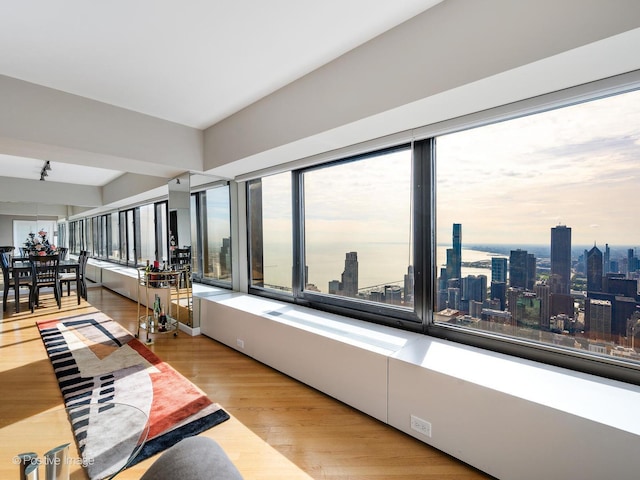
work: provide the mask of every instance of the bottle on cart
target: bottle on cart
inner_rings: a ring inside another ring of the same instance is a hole
[[[167,317],[165,313],[164,306],[161,307],[161,312],[159,318],[159,331],[162,332],[166,332],[167,330]]]
[[[153,319],[154,327],[160,328],[160,314],[161,310],[160,305],[160,297],[156,294],[154,299],[153,308]]]
[[[160,271],[159,266],[159,262],[155,259],[151,267],[149,275],[149,286],[153,288],[158,288],[161,286],[160,283],[160,276],[154,274]]]

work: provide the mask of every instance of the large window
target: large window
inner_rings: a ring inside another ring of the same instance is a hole
[[[219,284],[225,286],[230,286],[232,279],[232,266],[230,200],[230,189],[227,182],[207,189],[196,194],[198,198],[195,202],[196,208],[196,217],[201,226],[196,237],[192,241],[192,248],[199,248],[199,253],[194,271],[194,278],[205,283]]]
[[[605,357],[639,362],[640,299],[638,295],[640,231],[637,220],[640,203],[637,172],[640,155],[640,90],[437,137],[436,141],[437,177],[437,281],[435,322],[532,342]]]
[[[364,302],[391,305],[413,311],[412,175],[412,155],[409,146],[302,171],[301,176],[302,193],[301,198],[304,239],[304,269],[302,273],[305,294],[320,293],[342,299],[354,299]],[[321,301],[317,295],[314,300]]]
[[[140,247],[139,253],[137,257],[137,265],[144,265],[148,261],[152,263],[156,258],[156,246],[155,223],[155,211],[153,205],[146,205],[138,207],[139,215]]]
[[[397,324],[398,319],[419,323],[414,307],[414,278],[413,257],[414,227],[412,207],[414,172],[413,156],[409,144],[297,171],[278,174],[248,182],[251,282],[252,292],[283,296],[284,291],[297,302],[342,311],[349,311],[373,320]]]
[[[542,107],[518,105],[518,117],[509,117],[502,108],[500,121],[487,125],[488,113],[432,128],[449,133],[422,137],[410,144],[248,181],[250,291],[357,317],[632,382],[640,383],[640,259],[637,217],[640,205],[637,174],[640,151],[640,91],[634,91],[560,106],[557,99],[536,99]],[[470,121],[482,125],[469,129]],[[552,109],[543,101],[555,101]]]
[[[251,286],[255,287],[264,288],[289,294],[293,291],[292,275],[293,271],[292,204],[291,189],[292,179],[291,172],[287,172],[258,179],[249,183],[249,207],[251,224],[249,228],[251,267]]]
[[[20,248],[26,248],[26,242],[32,235],[38,239],[40,237],[39,232],[44,232],[50,243],[58,247],[58,237],[57,222],[53,220],[42,220],[13,220],[13,240],[15,248],[15,254],[20,255]]]
[[[119,261],[120,259],[120,244],[119,235],[118,216],[118,212],[113,212],[108,215],[108,221],[107,235],[109,235],[108,248],[108,257],[110,260]]]

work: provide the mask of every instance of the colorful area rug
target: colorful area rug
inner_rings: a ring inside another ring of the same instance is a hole
[[[148,416],[148,437],[141,450],[131,462],[126,453],[122,459],[109,458],[88,462],[87,469],[90,478],[102,478],[141,461],[171,446],[184,438],[195,435],[229,419],[229,415],[217,404],[212,402],[200,389],[159,358],[125,329],[101,312],[92,314],[38,322],[38,328],[54,369],[66,407],[94,404],[126,404],[135,406]],[[101,450],[112,451],[116,445],[108,445],[123,442],[122,438],[115,439],[100,433],[98,424],[92,430],[91,419],[76,422],[72,418],[72,426],[80,452]],[[125,428],[136,430],[134,425]]]

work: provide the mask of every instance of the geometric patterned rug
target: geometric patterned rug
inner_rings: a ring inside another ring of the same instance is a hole
[[[142,448],[135,458],[131,459],[125,454],[119,458],[108,456],[97,457],[85,465],[90,478],[103,478],[124,468],[135,464],[173,445],[182,439],[202,432],[231,418],[218,404],[211,401],[203,391],[158,357],[124,328],[101,312],[37,322],[41,337],[54,369],[66,407],[99,404],[132,404],[148,416],[148,436]],[[102,451],[113,451],[123,440],[112,435],[100,434],[98,425],[90,429],[85,420],[76,425],[71,419],[77,446],[83,457],[87,452]]]

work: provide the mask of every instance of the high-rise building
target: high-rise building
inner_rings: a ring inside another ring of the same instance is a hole
[[[606,293],[633,298],[640,300],[640,296],[638,294],[638,282],[635,280],[625,278],[624,274],[619,274],[609,273],[603,280],[603,287],[602,291]]]
[[[402,294],[403,290],[400,286],[394,285],[388,285],[384,287],[384,299],[385,303],[396,305],[400,305],[402,302]]]
[[[527,258],[527,262],[526,266],[527,270],[527,277],[526,288],[531,291],[533,290],[535,282],[537,277],[536,262],[536,258],[534,254],[528,252]]]
[[[499,310],[504,310],[506,307],[506,294],[507,288],[505,282],[492,281],[491,284],[491,293],[490,291],[491,300],[497,300],[499,304],[498,307]]]
[[[585,327],[591,339],[596,339],[608,341],[611,337],[612,309],[612,303],[607,300],[587,299],[585,306]]]
[[[516,325],[536,328],[540,327],[541,311],[541,301],[537,297],[535,293],[516,289],[511,289],[509,293],[509,310]]]
[[[407,272],[404,276],[403,289],[404,304],[407,305],[413,304],[415,280],[414,275],[414,269],[412,265],[408,265]]]
[[[474,301],[482,304],[486,300],[487,290],[487,277],[484,275],[474,276],[476,275],[470,275],[462,278],[462,294],[460,307],[463,311],[470,312],[470,302]]]
[[[447,250],[447,275],[448,279],[457,278],[461,278],[462,253],[461,240],[461,224],[453,223],[453,232],[452,237],[453,247]]]
[[[551,246],[550,250],[551,270],[550,283],[551,293],[566,294],[570,294],[571,274],[571,228],[560,224],[559,226],[551,228]]]
[[[611,267],[610,262],[611,261],[610,256],[610,248],[608,244],[605,244],[603,272],[604,274],[605,275],[611,271]]]
[[[518,249],[510,251],[509,264],[509,282],[511,287],[525,289],[527,288],[529,271],[528,266],[528,252],[525,250]]]
[[[630,248],[627,252],[627,278],[633,278],[633,274],[640,269],[640,260],[635,256],[634,249]]]
[[[507,282],[507,258],[503,257],[492,257],[491,268],[491,274],[492,272],[491,281],[494,282]]]
[[[586,273],[587,275],[587,291],[592,292],[598,292],[602,291],[603,281],[603,256],[601,251],[594,245],[592,249],[588,251],[586,259],[587,269]]]
[[[452,235],[454,256],[454,272],[459,279],[463,275],[461,274],[462,254],[461,252],[462,248],[461,234],[462,226],[461,224],[454,223]]]
[[[549,329],[550,327],[551,308],[550,305],[551,300],[550,297],[550,287],[545,283],[539,282],[534,286],[534,290],[538,299],[540,300],[540,325],[542,329]]]
[[[358,293],[358,265],[357,252],[348,252],[346,255],[344,272],[342,273],[341,290],[343,295],[351,297],[356,297]]]
[[[461,281],[459,278],[456,278],[448,280],[447,285],[447,308],[459,310],[461,301]]]

